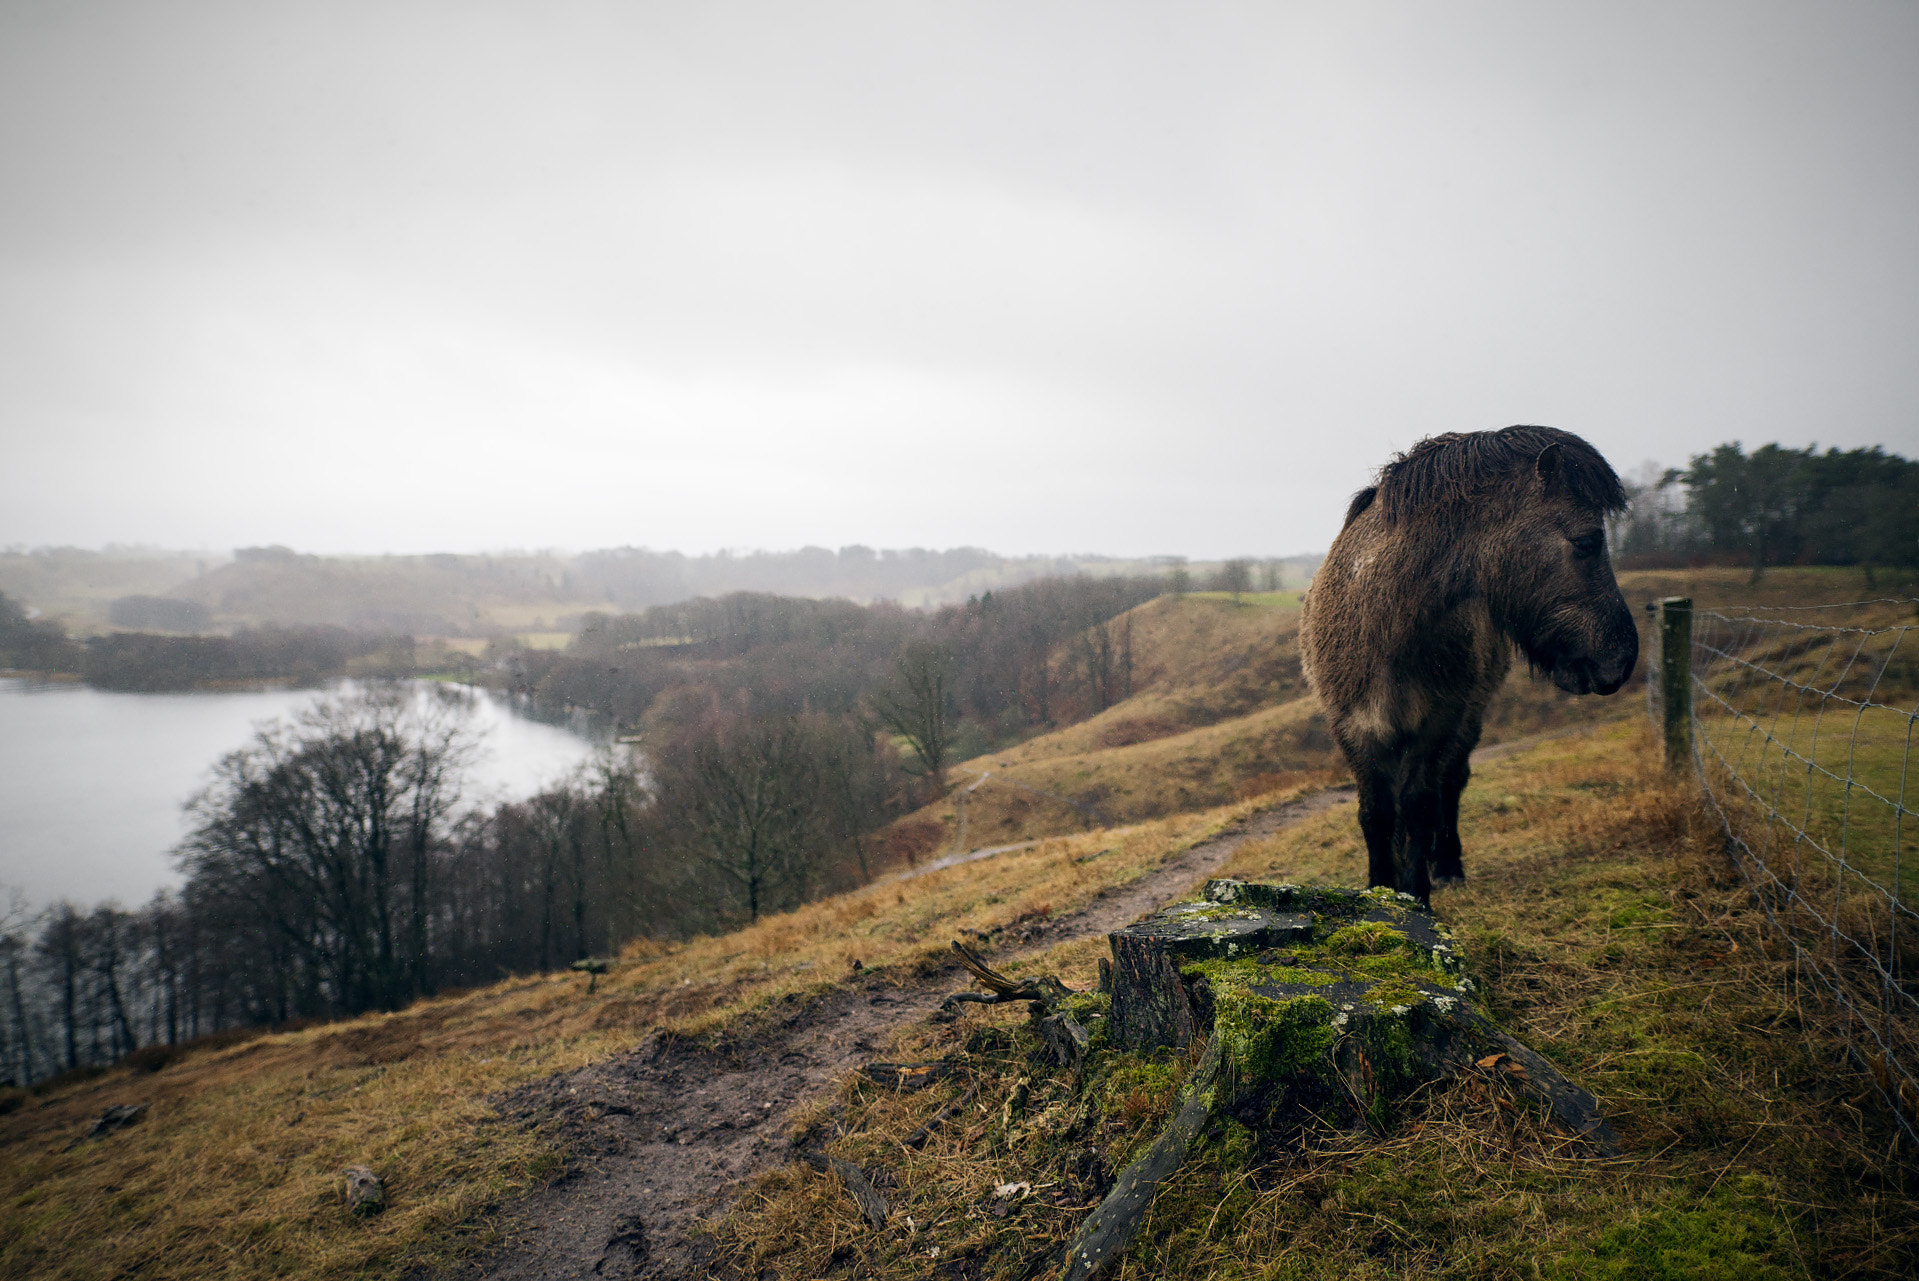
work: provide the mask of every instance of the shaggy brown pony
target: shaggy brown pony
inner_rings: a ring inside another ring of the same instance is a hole
[[[1514,644],[1534,668],[1570,694],[1611,694],[1623,685],[1635,666],[1639,646],[1633,618],[1617,586],[1605,544],[1603,517],[1625,507],[1625,493],[1611,466],[1580,436],[1541,426],[1512,426],[1504,430],[1432,436],[1385,465],[1375,485],[1359,492],[1307,596],[1301,643],[1306,669],[1358,784],[1359,817],[1369,853],[1369,881],[1428,899],[1432,882],[1463,877],[1457,810],[1486,708],[1508,670]]]

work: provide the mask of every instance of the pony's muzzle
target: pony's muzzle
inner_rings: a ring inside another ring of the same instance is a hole
[[[1610,695],[1622,687],[1630,677],[1636,665],[1638,654],[1638,640],[1636,632],[1629,627],[1617,642],[1597,654],[1569,657],[1553,665],[1550,678],[1558,688],[1575,695],[1597,694]]]

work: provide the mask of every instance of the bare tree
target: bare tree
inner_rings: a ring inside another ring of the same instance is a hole
[[[102,905],[83,920],[81,928],[81,947],[91,989],[97,1024],[105,1023],[108,1045],[104,1058],[115,1059],[139,1047],[128,1014],[128,1002],[125,996],[123,971],[130,968],[129,948],[130,922],[126,913],[109,905]]]
[[[1095,714],[1132,695],[1132,616],[1129,612],[1116,618],[1098,621],[1084,628],[1075,639],[1074,651],[1078,659],[1081,679],[1088,696],[1091,714]]]
[[[596,752],[584,775],[597,828],[601,873],[607,886],[605,929],[609,938],[659,932],[663,892],[649,859],[639,814],[647,798],[634,756],[619,747],[608,745]]]
[[[871,735],[849,720],[837,720],[815,716],[807,724],[819,773],[821,806],[830,838],[841,847],[850,846],[857,862],[861,883],[870,883],[873,873],[869,863],[868,835],[890,818],[898,773],[897,757],[888,747],[884,752]]]
[[[21,981],[21,962],[27,947],[24,935],[30,919],[19,891],[11,891],[4,909],[0,909],[0,966],[4,966],[10,1032],[7,1043],[7,1066],[16,1085],[25,1086],[33,1080],[32,1025],[23,995]]]
[[[71,903],[62,902],[52,910],[35,945],[37,958],[56,989],[64,1052],[64,1067],[69,1071],[80,1067],[79,1038],[80,1002],[80,985],[83,968],[80,946],[81,916]]]
[[[427,861],[440,841],[458,794],[452,780],[472,741],[461,725],[420,709],[405,694],[378,692],[328,701],[293,724],[263,728],[252,745],[225,758],[215,770],[215,783],[192,805],[197,826],[180,852],[190,879],[204,895],[223,900],[240,919],[275,936],[280,970],[273,978],[305,1013],[390,1007],[427,989]]]
[[[587,891],[584,873],[587,813],[583,799],[573,787],[564,784],[546,790],[528,800],[523,807],[536,848],[539,903],[539,966],[551,970],[560,958],[558,913],[561,909],[560,896],[563,890],[570,891],[573,929],[570,960],[585,958],[585,902]]]
[[[659,802],[673,817],[690,854],[731,889],[751,921],[768,910],[802,901],[816,872],[822,847],[818,768],[800,721],[789,717],[754,718],[716,717],[681,741],[660,769]]]
[[[1213,590],[1228,592],[1237,604],[1242,595],[1252,589],[1252,561],[1236,557],[1222,563],[1213,580]]]
[[[907,743],[924,773],[941,793],[944,789],[952,725],[950,679],[953,659],[946,647],[931,642],[911,642],[900,655],[891,681],[872,695],[868,702],[880,724]]]

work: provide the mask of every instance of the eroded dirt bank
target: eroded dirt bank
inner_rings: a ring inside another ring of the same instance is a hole
[[[456,1273],[460,1281],[544,1281],[557,1278],[672,1279],[705,1276],[705,1243],[695,1230],[700,1221],[724,1210],[741,1181],[788,1158],[787,1121],[795,1107],[880,1054],[891,1030],[933,1013],[946,996],[967,986],[963,971],[955,966],[910,988],[878,974],[852,979],[833,992],[807,1002],[793,997],[754,1019],[751,1034],[709,1046],[667,1037],[649,1037],[633,1051],[522,1087],[501,1108],[515,1123],[560,1125],[575,1155],[565,1177],[510,1206],[505,1244]],[[1102,892],[1092,903],[1000,940],[995,959],[1008,959],[1066,941],[1104,935],[1173,900],[1220,867],[1242,842],[1267,836],[1301,819],[1352,799],[1351,789],[1335,789],[1260,813],[1233,829],[1189,849],[1128,886]]]

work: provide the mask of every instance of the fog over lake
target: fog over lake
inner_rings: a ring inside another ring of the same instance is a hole
[[[245,744],[259,723],[295,715],[322,695],[313,689],[163,694],[107,692],[75,684],[37,684],[0,678],[0,887],[18,888],[35,907],[66,897],[85,906],[108,898],[135,907],[159,888],[180,882],[167,853],[188,831],[182,805],[209,781],[211,768],[222,755]],[[525,718],[508,700],[491,692],[415,683],[420,698],[446,697],[466,705],[483,744],[465,791],[467,801],[519,798],[555,781],[591,755],[595,744],[582,733]]]

